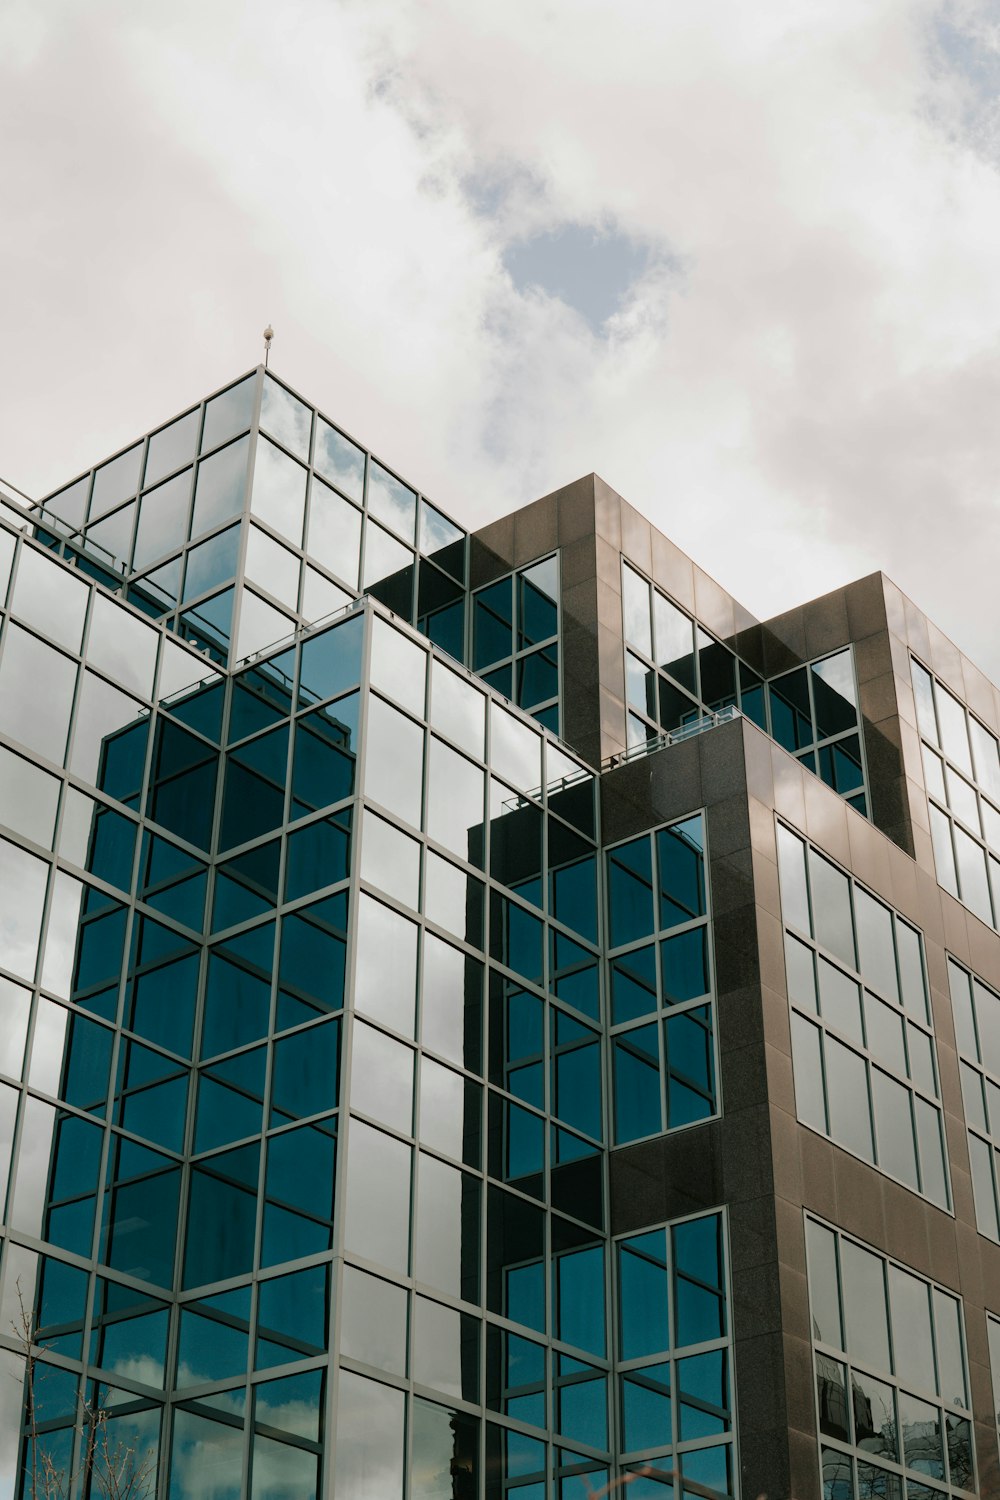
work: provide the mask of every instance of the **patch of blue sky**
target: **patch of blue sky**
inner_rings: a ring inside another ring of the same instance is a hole
[[[962,23],[961,14],[948,4],[935,16],[932,25],[932,33],[939,59],[964,79],[972,88],[983,103],[994,104],[1000,92],[1000,6],[991,24],[996,40],[993,46],[988,42],[981,28]]]
[[[570,223],[511,243],[503,253],[503,262],[518,291],[537,289],[575,309],[597,334],[620,306],[632,286],[648,270],[651,260],[651,247],[617,231],[603,231],[591,225]]]

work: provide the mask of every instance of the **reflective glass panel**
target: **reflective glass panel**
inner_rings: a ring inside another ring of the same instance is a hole
[[[405,1376],[407,1363],[407,1293],[403,1288],[348,1265],[344,1267],[343,1294],[340,1313],[341,1351],[349,1357],[400,1376]]]
[[[374,461],[370,466],[368,488],[368,512],[383,521],[395,532],[412,545],[415,540],[416,499],[414,492]]]
[[[95,471],[90,507],[89,518],[93,520],[135,494],[137,490],[142,459],[143,443],[138,443],[130,449],[107,462]]]
[[[307,535],[305,551],[355,590],[358,585],[362,517],[359,511],[322,483],[314,479],[311,487]]]
[[[227,439],[250,427],[256,390],[256,374],[251,374],[242,381],[213,398],[206,404],[201,449],[205,452]]]
[[[287,456],[265,438],[260,437],[256,450],[251,498],[251,512],[298,546],[302,545],[304,524],[307,469]]]
[[[200,409],[195,409],[150,436],[148,444],[143,483],[147,487],[191,461],[196,454],[201,416]]]
[[[8,623],[3,640],[3,654],[0,660],[0,728],[24,745],[57,764],[63,764],[77,672],[76,663],[13,623]],[[39,682],[46,683],[46,691],[40,694],[36,688]]]
[[[316,471],[336,486],[346,495],[360,504],[363,500],[365,465],[365,452],[317,414],[314,465]]]
[[[627,565],[623,563],[622,578],[624,631],[626,640],[635,646],[649,658],[653,656],[650,616],[650,590],[646,580]]]
[[[347,1251],[377,1263],[406,1276],[409,1269],[409,1245],[411,1148],[358,1119],[352,1119],[348,1147],[344,1234]]]
[[[370,683],[394,703],[420,717],[424,716],[427,651],[392,627],[376,615],[372,621],[372,632],[370,670]]]
[[[336,1445],[335,1485],[337,1493],[354,1500],[382,1500],[404,1493],[404,1393],[344,1370],[340,1377]]]
[[[90,589],[84,581],[70,570],[56,564],[46,555],[25,544],[21,549],[11,606],[15,614],[53,641],[73,652],[79,652]]]
[[[0,746],[0,822],[35,842],[51,848],[54,831],[60,783],[56,778],[47,774],[26,759]]]
[[[431,706],[430,720],[433,726],[473,756],[482,759],[484,754],[484,742],[486,697],[469,682],[434,658],[432,662]]]
[[[139,503],[139,519],[135,538],[132,566],[137,572],[182,546],[188,535],[189,508],[193,476],[193,469],[188,469],[167,482],[145,493]]]
[[[884,1270],[884,1261],[848,1239],[841,1239],[841,1265],[848,1352],[852,1359],[885,1371],[891,1370]]]
[[[212,527],[241,513],[243,509],[247,477],[248,439],[241,439],[202,461],[198,466],[191,533],[192,537],[196,537]]]
[[[413,1103],[414,1051],[358,1019],[354,1026],[352,1044],[351,1099],[352,1108],[406,1135],[413,1134]]]
[[[368,718],[365,760],[365,794],[388,810],[397,814],[416,829],[420,827],[422,794],[424,733],[421,727],[372,693],[368,700]]]
[[[407,1036],[414,1036],[417,944],[417,926],[378,901],[362,893],[358,909],[358,935],[355,982],[355,1002],[358,1009]]]
[[[245,570],[247,578],[256,582],[289,608],[295,611],[298,601],[300,563],[297,556],[277,543],[258,527],[251,525],[248,532]]]
[[[146,697],[151,696],[157,655],[158,633],[146,623],[99,593],[95,593],[92,609],[87,651],[88,662],[103,671],[122,687],[135,691]]]
[[[4,967],[17,976],[33,980],[37,961],[41,920],[49,867],[46,863],[6,840],[0,839],[0,887],[5,893],[0,919],[0,933]]]
[[[309,458],[312,410],[289,392],[269,375],[265,374],[262,391],[260,422],[262,427],[298,458],[307,463]]]

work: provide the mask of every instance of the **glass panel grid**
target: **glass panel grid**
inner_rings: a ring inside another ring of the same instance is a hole
[[[642,1231],[616,1240],[617,1386],[620,1455],[628,1471],[673,1473],[679,1468],[694,1478],[703,1462],[713,1471],[732,1475],[735,1426],[732,1387],[732,1333],[729,1312],[729,1278],[725,1213],[717,1212]],[[731,1481],[720,1486],[720,1493],[729,1494]]]
[[[910,1493],[928,1493],[921,1487],[930,1480],[932,1494],[957,1495],[978,1494],[965,1349],[963,1308],[959,1298],[836,1229],[806,1215],[809,1293],[812,1310],[816,1408],[822,1478],[830,1494],[903,1494],[904,1478]]]
[[[734,705],[867,817],[866,779],[851,648],[814,660],[766,682],[727,646],[717,640],[623,558],[623,613],[629,746],[638,745]]]
[[[315,1485],[328,1339],[337,1123],[346,1104],[337,1081],[343,986],[354,973],[352,881],[364,880],[365,898],[415,928],[415,1034],[372,1015],[350,1022],[396,1081],[392,1098],[356,1098],[357,1122],[413,1165],[406,1273],[359,1263],[355,1268],[408,1299],[412,1323],[448,1324],[448,1336],[413,1337],[407,1388],[414,1447],[406,1462],[482,1462],[466,1419],[482,1421],[522,1478],[539,1453],[544,1483],[605,1482],[614,1448],[602,1087],[604,1042],[594,778],[539,730],[470,683],[437,714],[423,646],[430,686],[400,717],[478,769],[484,788],[479,863],[428,837],[423,798],[416,825],[380,803],[375,864],[357,865],[358,756],[370,703],[389,700],[362,691],[370,646],[347,645],[356,621],[348,618],[226,678],[105,597],[122,637],[136,624],[159,651],[161,699],[147,697],[154,675],[87,718],[98,785],[70,772],[39,786],[32,847],[10,845],[42,865],[51,888],[38,996],[13,972],[4,993],[10,1025],[4,1087],[25,1143],[15,1164],[8,1266],[36,1252],[17,1237],[42,1231],[54,1266],[79,1271],[93,1295],[76,1321],[61,1317],[50,1337],[81,1341],[51,1347],[83,1385],[115,1378],[114,1410],[154,1423],[177,1496],[193,1483],[193,1453],[213,1453],[237,1490],[264,1494],[271,1474],[294,1476],[297,1496]],[[503,1408],[486,1403],[489,1330],[543,1347],[543,1420],[524,1415],[538,1388],[511,1366]],[[440,901],[442,866],[464,889],[459,923]],[[419,900],[397,883],[416,842]],[[523,998],[540,1012],[536,1054],[518,1011]],[[482,1148],[486,1108],[500,1119],[498,1153]],[[70,757],[85,720],[67,697]],[[351,1374],[370,1385],[380,1360],[358,1358]],[[159,1426],[166,1387],[180,1398]],[[26,945],[38,905],[25,900]],[[472,1244],[471,1266],[447,1247]],[[439,1349],[457,1348],[457,1360],[441,1366]],[[386,1367],[377,1387],[405,1378]]]
[[[1000,1181],[1000,996],[976,976],[949,955],[948,970],[972,1173],[977,1223],[979,1232],[1000,1243],[1000,1218],[998,1214],[998,1188]]]
[[[1000,929],[1000,741],[913,656],[911,670],[921,738],[936,870],[939,883],[987,924]]]
[[[787,827],[778,824],[779,871],[785,927],[786,978],[793,1023],[793,1067],[798,1118],[946,1210],[950,1202],[933,1029],[930,1018],[921,934]]]
[[[154,618],[161,619],[220,662],[270,644],[287,630],[276,616],[271,636],[264,618],[237,643],[232,636],[233,598],[206,596],[203,608],[179,608],[185,544],[198,542],[244,512],[254,482],[246,462],[258,388],[260,393],[259,469],[267,468],[254,508],[266,536],[282,546],[281,586],[273,593],[278,574],[253,579],[277,605],[297,612],[287,631],[329,613],[358,592],[360,556],[367,554],[363,584],[460,661],[465,657],[467,534],[269,374],[254,373],[41,503],[56,527],[45,539],[70,559],[77,554],[69,536],[82,524],[87,494],[94,488],[93,528],[83,525],[81,566]],[[519,702],[546,712],[545,722],[557,728],[556,693],[547,691],[558,653],[545,646],[518,659]],[[406,546],[373,521],[370,545],[365,546],[369,510],[399,532],[398,497],[419,503],[420,525],[412,517],[403,524]],[[298,587],[290,592],[286,573],[307,563],[300,614]],[[300,496],[292,474],[302,474],[305,494]],[[251,594],[245,609],[263,613]]]
[[[708,889],[704,814],[698,813],[606,851],[605,872],[608,906],[610,1037],[614,1094],[615,1142],[621,1144],[709,1118],[719,1110],[712,937]]]
[[[476,590],[471,597],[472,623],[471,668],[495,689],[558,734],[560,723],[560,649],[559,554],[552,554]]]

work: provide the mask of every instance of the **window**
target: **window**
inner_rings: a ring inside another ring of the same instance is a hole
[[[618,1239],[616,1246],[617,1300],[617,1381],[621,1420],[620,1451],[627,1469],[680,1470],[683,1477],[728,1496],[734,1484],[734,1419],[731,1389],[731,1334],[728,1310],[728,1275],[724,1214],[712,1213]]]
[[[754,671],[623,560],[622,567],[628,734],[629,745],[640,745],[661,732],[673,732],[705,716],[736,705],[761,728],[766,728],[762,680]]]
[[[790,1002],[796,1103],[798,1119],[944,1208],[950,1207],[935,1052],[925,977],[921,934],[788,828],[778,825],[778,848],[788,993]]]
[[[517,704],[555,732],[559,733],[559,556],[554,554],[497,580],[472,594],[472,668],[487,684]]]
[[[921,738],[925,783],[928,795],[932,838],[938,882],[990,926],[1000,927],[1000,742],[915,659],[911,657],[911,673]]]
[[[970,1402],[966,1372],[962,1305],[956,1296],[814,1218],[805,1217],[818,1427],[825,1494],[833,1496],[902,1496],[902,1476],[906,1475],[908,1495],[955,1495],[976,1492]]]
[[[708,1118],[718,1110],[712,941],[709,914],[704,814],[700,813],[608,850],[605,855],[608,908],[610,1015],[616,1144],[624,1143]]]
[[[995,1241],[1000,1241],[1000,1218],[998,1214],[998,1186],[1000,1175],[1000,996],[949,956],[948,968],[973,1182],[977,1221],[980,1232]]]

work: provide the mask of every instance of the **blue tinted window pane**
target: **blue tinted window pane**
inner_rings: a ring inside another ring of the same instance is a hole
[[[271,990],[270,959],[266,952],[257,952],[262,936],[266,936],[266,947],[273,950],[274,924],[270,923],[212,950],[209,957],[202,1039],[202,1057],[210,1057],[260,1038],[267,1033]]]
[[[663,929],[706,914],[703,819],[699,816],[660,831],[656,836],[659,878],[659,922]]]
[[[715,1070],[711,1010],[706,1005],[667,1019],[666,1040],[668,1098],[668,1124],[670,1128],[704,1118],[715,1111]]]
[[[177,1385],[181,1388],[246,1374],[248,1362],[248,1338],[250,1290],[245,1288],[192,1304],[181,1311],[177,1363]]]
[[[331,1243],[335,1178],[335,1141],[333,1122],[327,1121],[320,1125],[281,1132],[271,1138],[268,1148],[262,1255],[262,1264],[268,1265],[326,1251]]]
[[[339,1024],[336,1019],[279,1041],[274,1046],[271,1105],[271,1124],[317,1114],[337,1107],[339,1087]]]
[[[561,1340],[600,1356],[605,1354],[604,1285],[604,1254],[602,1246],[592,1246],[556,1256],[553,1263],[553,1295],[554,1335]]]
[[[615,1024],[635,1019],[657,1010],[656,954],[655,945],[650,944],[614,959],[611,965],[612,1018]]]
[[[634,1029],[614,1039],[614,1068],[616,1139],[619,1144],[661,1132],[661,1098],[657,1028],[655,1024]]]
[[[355,784],[360,693],[354,692],[323,708],[301,717],[296,725],[292,779],[292,818],[300,817],[352,795]]]
[[[782,747],[792,752],[810,745],[814,739],[810,706],[807,669],[802,667],[771,682],[769,688],[772,734]]]
[[[493,1186],[488,1192],[487,1236],[487,1304],[491,1310],[541,1332],[545,1332],[545,1212]]]
[[[248,742],[227,757],[219,845],[222,850],[244,843],[280,826],[283,821],[289,738],[289,726],[283,726]]]
[[[229,646],[232,630],[232,621],[235,590],[231,587],[204,600],[195,607],[184,611],[178,618],[176,629],[182,638],[209,656],[211,660],[225,665],[228,659]]]
[[[253,1267],[260,1146],[255,1143],[216,1156],[192,1169],[188,1205],[188,1239],[184,1273],[184,1286],[191,1287],[245,1274]]]
[[[517,659],[517,701],[520,706],[529,708],[533,705],[558,696],[559,687],[558,674],[558,649],[554,645]]]
[[[242,513],[245,498],[248,452],[248,439],[242,439],[201,462],[197,472],[191,535],[197,537],[214,526]]]
[[[644,937],[656,930],[653,902],[652,846],[648,837],[644,836],[612,851],[608,854],[609,908],[611,945],[615,947]]]
[[[217,867],[213,911],[213,931],[218,931],[266,912],[276,904],[280,850],[280,841],[276,839],[236,857]]]
[[[680,1460],[683,1480],[692,1482],[691,1487],[685,1487],[682,1492],[686,1500],[688,1496],[703,1495],[707,1490],[716,1492],[720,1497],[731,1495],[733,1491],[732,1460],[732,1449],[728,1445],[692,1450],[683,1453]]]
[[[285,879],[285,900],[291,900],[348,877],[350,865],[350,809],[345,809],[338,819],[327,819],[311,823],[288,837]]]
[[[183,1056],[190,1056],[199,968],[199,957],[193,954],[142,972],[132,979],[127,996],[126,1024],[138,1034]]]
[[[278,1026],[293,1025],[311,1018],[316,1014],[340,1009],[343,1004],[346,947],[347,901],[346,892],[306,907],[283,919],[279,974]]]
[[[552,1044],[551,1067],[552,1076],[551,1109],[564,1123],[597,1139],[601,1139],[601,1051],[598,1035],[560,1011],[552,1009]]]
[[[597,927],[596,858],[584,840],[551,817],[548,821],[549,902],[551,915],[593,942],[597,942]]]
[[[182,603],[207,592],[235,576],[240,543],[241,528],[234,526],[188,551]]]
[[[508,577],[477,592],[473,597],[473,640],[474,670],[480,670],[492,662],[511,656],[513,649],[513,603],[512,580]]]
[[[108,1189],[105,1194],[101,1259],[112,1268],[157,1285],[171,1287],[173,1279],[174,1247],[177,1226],[181,1173],[179,1167],[157,1153],[115,1137],[108,1169]]]
[[[175,1412],[171,1466],[170,1500],[184,1500],[210,1486],[211,1500],[241,1500],[243,1436],[241,1427],[227,1426],[182,1409]]]
[[[360,614],[308,640],[303,644],[300,676],[299,703],[316,702],[334,696],[359,683],[361,674],[361,659],[364,635],[364,615]]]
[[[327,1266],[316,1266],[294,1274],[260,1282],[258,1294],[257,1346],[255,1365],[258,1369],[322,1354],[327,1347],[329,1310]]]
[[[673,1004],[696,998],[710,990],[707,941],[708,931],[703,925],[667,939],[660,943],[663,993],[665,1003]]]
[[[670,1347],[669,1313],[670,1293],[666,1254],[667,1244],[665,1231],[657,1230],[625,1240],[619,1247],[619,1278],[620,1358],[625,1359],[638,1358]]]
[[[722,1285],[721,1221],[716,1214],[673,1226],[673,1243],[675,1270],[675,1345],[685,1346],[725,1336],[725,1301]]]
[[[672,1444],[672,1411],[669,1361],[632,1370],[622,1376],[623,1451],[628,1452],[657,1447],[667,1447]]]
[[[202,1074],[199,1080],[195,1148],[197,1152],[209,1150],[259,1133],[262,1125],[266,1052],[264,1048],[256,1048],[249,1052],[244,1052]]]
[[[98,808],[94,815],[87,857],[87,867],[92,873],[125,891],[130,890],[136,831],[136,824],[108,808]]]
[[[541,921],[507,898],[495,896],[491,903],[491,955],[531,982],[540,983],[543,976],[543,945],[544,927]]]

